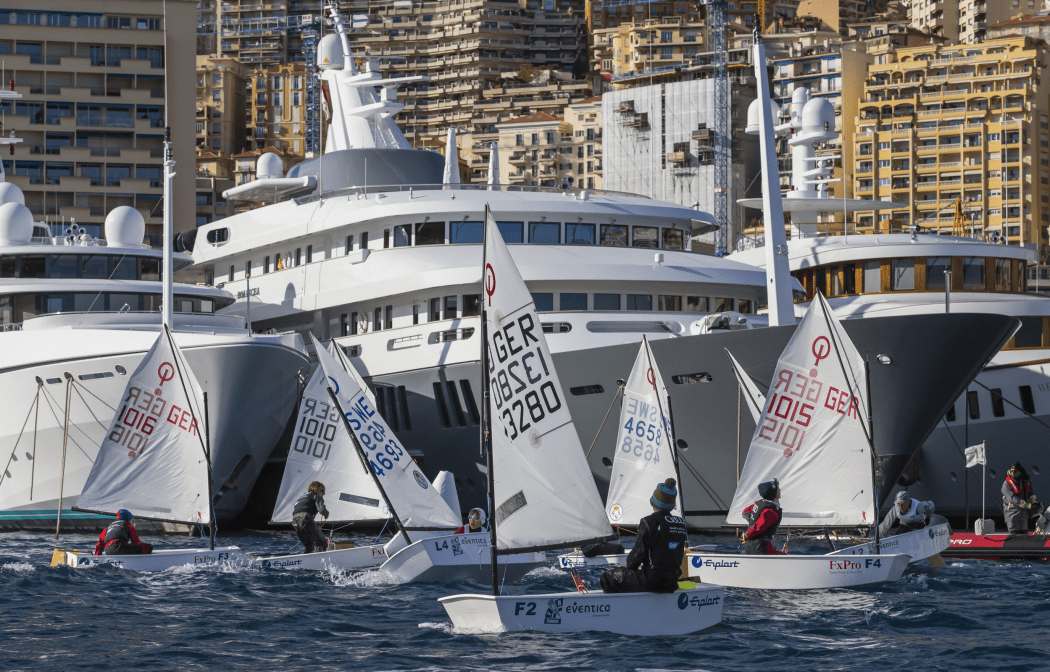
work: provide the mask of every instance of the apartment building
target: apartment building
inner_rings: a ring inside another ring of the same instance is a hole
[[[909,18],[913,26],[922,31],[947,38],[952,43],[976,44],[985,40],[990,26],[1010,19],[1018,15],[1029,16],[1043,9],[1043,0],[912,0],[908,10]]]
[[[233,214],[234,210],[222,195],[224,191],[234,186],[233,173],[234,160],[228,155],[222,155],[210,152],[199,152],[197,158],[195,223],[197,227]]]
[[[888,212],[858,214],[858,227],[874,231],[916,225],[928,230],[950,233],[955,220],[956,201],[960,198],[965,222],[976,234],[1013,243],[1046,245],[1050,213],[1050,106],[1046,43],[1026,37],[1005,37],[973,45],[939,45],[896,49],[884,63],[871,64],[865,81],[853,140],[855,151],[852,180],[856,196],[899,201],[901,208]]]
[[[194,89],[194,4],[183,0],[166,2],[168,30],[164,31],[164,4],[158,0],[114,0],[92,7],[70,0],[54,0],[45,10],[27,0],[7,0],[0,8],[0,57],[4,62],[6,80],[12,80],[22,99],[0,103],[5,133],[13,132],[25,140],[3,159],[9,180],[21,188],[34,217],[59,225],[74,219],[92,235],[102,236],[106,213],[120,205],[134,206],[145,216],[150,243],[161,243],[162,208],[163,140],[165,123],[170,124],[176,167],[187,175],[194,162],[193,109],[190,105],[166,105],[167,100],[186,100]],[[195,188],[192,178],[175,179],[174,212],[190,212]],[[175,216],[176,232],[193,227],[191,218]]]
[[[304,33],[319,32],[324,0],[199,0],[197,7],[197,54],[233,58],[250,67],[300,62],[305,61]]]
[[[240,150],[275,148],[283,150],[301,159],[307,150],[305,144],[306,122],[307,81],[306,65],[300,62],[254,67],[247,72],[245,95],[246,139]]]
[[[689,62],[704,50],[704,23],[697,21],[690,22],[679,16],[668,16],[632,23],[624,23],[609,31],[607,57],[601,60],[609,65],[603,71],[609,73],[614,84],[623,78],[673,72],[676,65]]]
[[[236,58],[197,55],[196,60],[197,87],[196,92],[196,145],[198,153],[206,153],[227,157],[244,150],[246,143],[246,69]]]
[[[1050,43],[1050,13],[1044,11],[1032,16],[1025,16],[1002,21],[988,26],[987,33],[988,40],[1007,36],[1018,35],[1041,39]]]

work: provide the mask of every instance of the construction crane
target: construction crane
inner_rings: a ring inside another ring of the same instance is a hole
[[[713,110],[714,184],[714,216],[718,229],[715,234],[715,254],[721,257],[728,252],[729,214],[729,173],[731,149],[730,86],[726,63],[725,22],[726,0],[702,0],[708,9],[708,18],[709,43],[713,56],[714,69],[713,73],[714,93]]]

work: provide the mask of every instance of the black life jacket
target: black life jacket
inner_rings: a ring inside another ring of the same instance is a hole
[[[107,527],[104,543],[104,548],[109,546],[114,541],[120,540],[126,543],[131,543],[131,536],[127,528],[127,521],[118,519],[112,523]]]
[[[680,570],[688,540],[686,524],[681,517],[662,512],[654,512],[640,521],[639,531],[644,537],[643,541],[648,552],[649,565],[652,570],[677,574]],[[643,533],[642,526],[646,528]]]
[[[309,492],[297,500],[293,510],[293,514],[306,512],[310,518],[316,517],[320,506],[324,506],[320,496],[313,492]]]
[[[759,519],[763,511],[770,508],[776,512],[776,522],[768,529],[748,539],[771,539],[776,533],[782,518],[781,513],[781,508],[778,503],[763,499],[759,499],[744,513],[750,525],[754,525]]]

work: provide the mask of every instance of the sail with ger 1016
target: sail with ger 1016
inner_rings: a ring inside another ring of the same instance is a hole
[[[365,469],[346,431],[328,392],[329,382],[319,365],[314,371],[304,391],[273,515],[272,522],[290,524],[296,501],[306,492],[310,482],[319,481],[325,484],[327,493],[325,501],[330,513],[331,522],[375,521],[389,518],[390,512],[372,477]],[[338,346],[331,345],[333,356]]]
[[[607,499],[606,511],[610,522],[615,525],[636,525],[642,518],[652,513],[651,497],[655,485],[671,477],[678,480],[673,444],[674,439],[670,416],[669,397],[647,339],[643,336],[637,357],[624,389],[617,437]],[[680,499],[672,513],[681,517]]]
[[[486,207],[485,252],[483,274],[483,309],[486,321],[488,357],[489,415],[491,419],[494,511],[492,517],[497,533],[497,547],[502,555],[509,550],[541,550],[566,547],[613,535],[575,428],[532,299],[491,214]]]
[[[758,484],[777,478],[782,491],[783,526],[863,526],[875,524],[872,465],[864,361],[819,292],[779,358],[726,521],[730,525],[747,525],[741,511],[758,499]]]
[[[367,460],[366,469],[370,469],[386,498],[389,506],[397,516],[405,532],[443,530],[453,531],[461,526],[460,516],[454,512],[427,478],[378,412],[365,385],[351,365],[348,370],[326,351],[314,337],[314,344],[328,387],[335,396],[347,421],[341,431],[351,430]]]
[[[209,466],[204,434],[205,428],[204,403],[201,388],[174,341],[168,328],[164,326],[155,343],[131,376],[112,422],[74,510],[111,514],[122,508],[130,509],[136,517],[168,522],[209,524],[211,520],[209,501]]]

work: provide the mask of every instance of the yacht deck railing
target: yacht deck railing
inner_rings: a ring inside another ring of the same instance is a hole
[[[369,185],[348,187],[311,194],[294,199],[297,204],[309,203],[325,198],[395,192],[434,191],[494,191],[563,194],[567,194],[585,200],[591,195],[629,197],[651,200],[649,196],[612,190],[566,187],[504,184],[491,185],[470,183],[466,184],[443,184],[425,183],[420,184]]]

